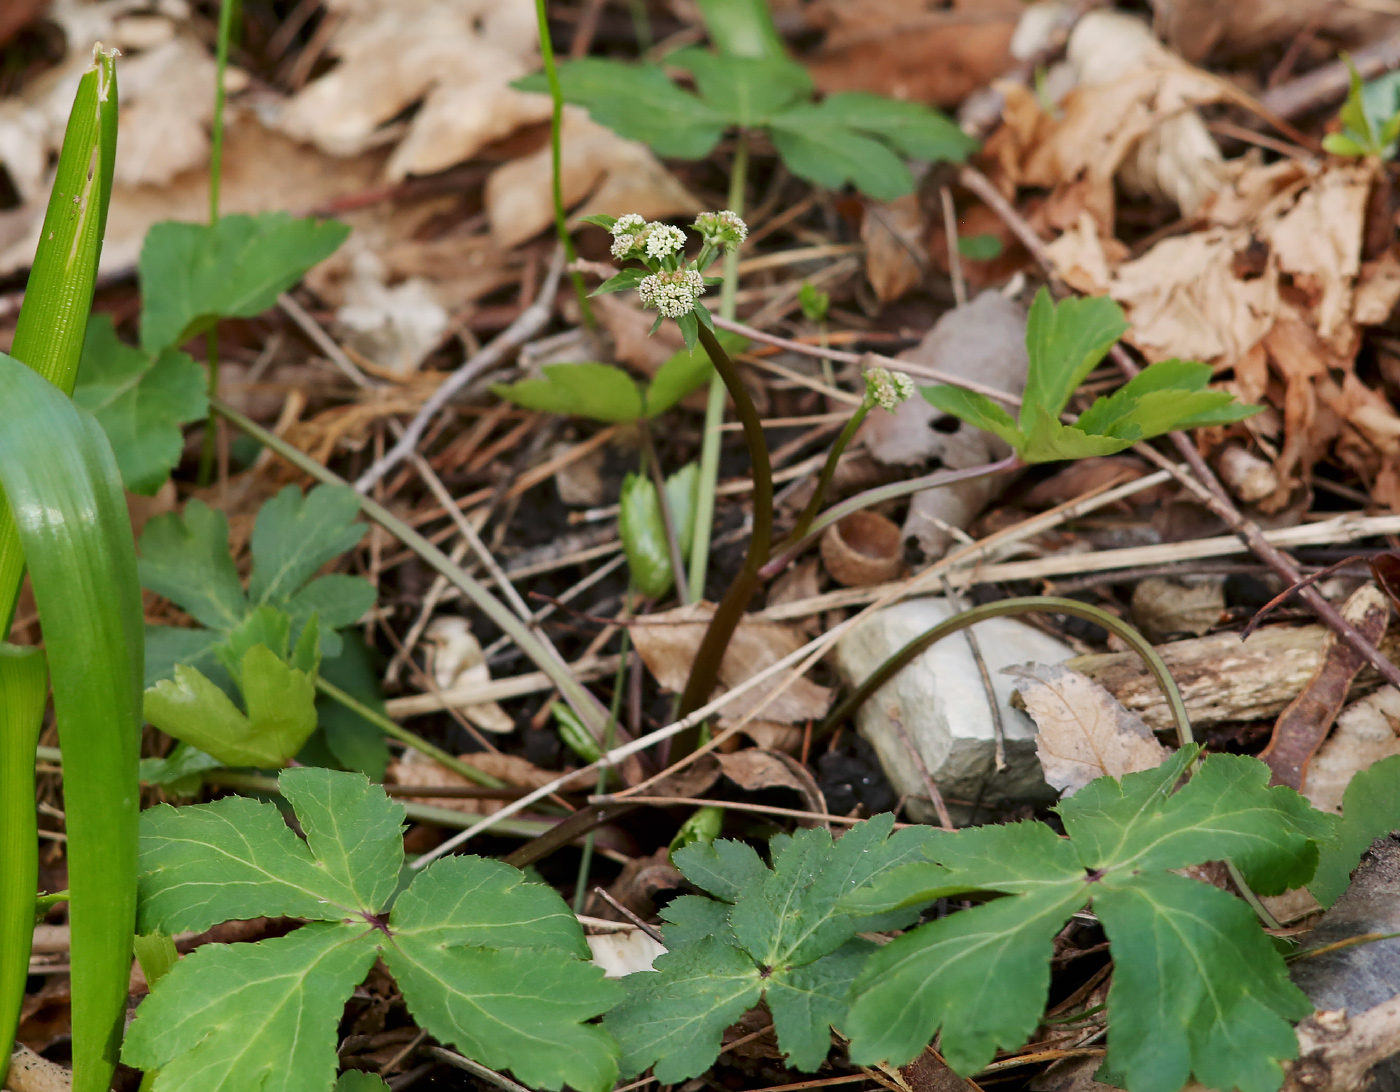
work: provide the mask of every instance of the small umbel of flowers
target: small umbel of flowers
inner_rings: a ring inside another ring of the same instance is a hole
[[[640,214],[628,214],[621,217],[591,216],[583,221],[606,228],[612,236],[611,255],[620,262],[639,262],[642,268],[626,268],[596,289],[594,295],[636,288],[643,306],[659,313],[654,329],[666,318],[675,319],[689,348],[695,346],[699,322],[711,327],[710,315],[700,300],[708,284],[717,283],[703,273],[721,252],[735,248],[747,238],[748,228],[737,214],[728,210],[699,214],[692,229],[700,235],[702,246],[696,258],[685,261],[686,231],[658,221],[647,222]]]
[[[882,367],[873,367],[865,372],[866,394],[867,401],[879,406],[888,412],[893,413],[901,403],[912,397],[916,390],[914,382],[907,374]]]

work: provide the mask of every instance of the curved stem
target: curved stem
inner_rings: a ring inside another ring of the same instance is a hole
[[[565,700],[597,739],[605,738],[607,712],[598,700],[538,638],[524,622],[439,549],[376,501],[357,494],[361,512],[396,537],[457,588],[513,641],[559,689]],[[350,487],[343,479],[295,447],[218,399],[212,399],[210,405],[217,413],[246,434],[257,440],[305,473],[324,483]]]
[[[951,616],[896,651],[834,709],[813,735],[819,738],[853,715],[868,698],[904,667],[938,641],[962,629],[990,618],[1031,613],[1069,614],[1101,626],[1124,640],[1143,661],[1165,696],[1175,725],[1179,746],[1185,746],[1193,742],[1193,734],[1183,699],[1169,670],[1153,646],[1135,628],[1108,612],[1078,601],[1057,597],[1033,596],[1002,600],[970,609]]]
[[[931,474],[866,490],[832,507],[811,523],[805,536],[798,540],[795,528],[776,548],[778,552],[759,571],[764,580],[776,576],[814,539],[829,526],[853,512],[890,500],[929,489],[971,480],[984,476],[1015,469],[1020,464],[1015,454],[997,462],[965,469],[937,471]]]
[[[768,558],[771,546],[773,511],[773,487],[770,461],[760,417],[747,392],[735,366],[711,330],[702,323],[699,328],[699,337],[726,386],[742,425],[750,457],[753,482],[753,525],[748,551],[742,568],[714,613],[696,654],[693,666],[679,705],[679,716],[684,717],[705,703],[718,679],[723,654],[760,582],[760,569]],[[698,729],[676,736],[672,757],[684,755],[694,747]]]

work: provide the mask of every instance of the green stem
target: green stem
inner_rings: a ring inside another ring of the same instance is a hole
[[[872,400],[867,396],[849,419],[829,452],[811,497],[797,519],[793,528],[775,548],[781,552],[804,539],[810,530],[828,490],[841,456],[873,405]]]
[[[401,741],[433,759],[446,768],[475,783],[489,788],[501,788],[508,787],[506,782],[473,767],[381,714],[319,675],[316,681],[317,689],[350,711],[373,724],[383,733]]]
[[[552,101],[550,143],[552,179],[552,198],[558,239],[570,264],[576,260],[576,252],[568,227],[562,189],[562,119],[564,102],[547,17],[546,0],[536,0],[536,9],[540,47],[543,65]],[[583,323],[590,331],[596,329],[596,321],[582,274],[574,269],[571,275]]]
[[[209,221],[212,228],[219,221],[222,161],[225,127],[225,80],[234,22],[239,0],[221,0],[216,49],[215,97],[211,134],[209,181]],[[207,417],[196,481],[201,486],[207,486],[212,479],[216,448],[216,415],[211,407]],[[217,397],[219,367],[217,333],[217,323],[208,331],[206,339],[207,392],[210,399]]]
[[[699,337],[727,388],[741,422],[750,457],[753,486],[753,523],[749,546],[742,568],[716,610],[697,650],[689,677],[678,708],[679,716],[684,717],[707,702],[718,679],[723,655],[760,583],[760,571],[770,554],[773,516],[773,487],[770,462],[760,418],[734,365],[713,333],[702,323],[699,328]],[[672,758],[681,757],[695,748],[700,729],[695,729],[674,737]]]
[[[608,727],[603,749],[605,753],[614,747],[615,727],[620,718],[622,698],[626,684],[626,672],[630,649],[629,645],[630,631],[625,627],[622,632],[618,668],[616,673]],[[590,830],[585,837],[576,883],[573,905],[575,915],[582,913],[587,899],[589,879],[595,842],[595,832]],[[599,768],[596,784],[596,794],[600,795],[605,791],[607,780],[607,768]],[[631,606],[630,600],[624,611],[630,614]]]
[[[958,470],[946,470],[904,481],[891,483],[864,491],[833,506],[810,524],[804,537],[798,538],[796,531],[789,535],[775,548],[774,555],[763,567],[760,574],[766,579],[778,575],[815,538],[829,526],[855,511],[911,494],[1014,469],[1018,466],[1019,459],[1014,454],[995,463]]]
[[[525,623],[459,566],[417,532],[371,498],[356,494],[362,513],[391,533],[457,588],[513,641],[558,688],[563,697],[597,740],[604,739],[608,714],[598,701],[540,641]],[[213,399],[210,407],[236,427],[318,481],[350,488],[343,479],[292,445],[218,399]]]
[[[1165,696],[1176,728],[1179,746],[1185,746],[1193,742],[1193,734],[1184,702],[1169,670],[1154,647],[1134,628],[1108,612],[1075,600],[1055,597],[1033,596],[996,601],[964,611],[950,617],[909,642],[889,657],[865,680],[839,703],[814,733],[814,738],[820,738],[851,717],[870,696],[913,660],[938,641],[967,627],[991,618],[1032,613],[1068,614],[1095,623],[1122,638],[1143,661]]]
[[[38,874],[34,754],[43,720],[47,694],[46,662],[41,649],[0,644],[0,892],[5,893],[0,902],[0,1087],[3,1085],[24,998],[34,924]]]
[[[697,600],[704,598],[713,525],[727,381],[717,373],[710,384],[704,427],[689,570],[690,599]],[[748,137],[742,129],[738,134],[730,181],[729,208],[739,215],[743,215],[748,158]],[[719,314],[723,319],[735,319],[738,275],[738,248],[731,247],[725,252]]]

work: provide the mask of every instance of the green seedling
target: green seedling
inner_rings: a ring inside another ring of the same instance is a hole
[[[665,66],[686,72],[695,82],[695,93],[679,88],[662,66],[589,58],[566,62],[557,69],[564,99],[585,106],[595,120],[628,138],[646,143],[660,156],[697,160],[708,156],[727,130],[765,134],[791,172],[819,186],[838,188],[849,182],[875,200],[891,200],[913,191],[915,181],[904,159],[962,162],[977,145],[950,120],[929,107],[861,92],[842,92],[813,103],[813,84],[804,67],[782,55],[746,56],[691,47],[668,54]],[[547,90],[545,78],[536,74],[514,84],[523,90]]]
[[[830,305],[830,294],[825,291],[818,289],[809,281],[804,281],[799,290],[799,304],[804,316],[808,321],[819,324],[825,323]]]
[[[674,854],[682,848],[696,844],[707,845],[714,842],[719,836],[722,830],[724,818],[724,809],[708,806],[697,808],[681,825],[669,844],[668,851],[674,862]]]
[[[1400,131],[1400,73],[1390,72],[1373,81],[1364,83],[1351,58],[1342,54],[1350,71],[1349,94],[1338,116],[1342,126],[1342,131],[1327,134],[1323,139],[1323,148],[1331,154],[1346,157],[1369,157],[1387,159],[1394,156]]]
[[[161,805],[142,815],[139,927],[142,932],[202,931],[222,921],[263,915],[304,919],[307,923],[284,937],[253,943],[204,945],[167,972],[140,1006],[122,1049],[123,1060],[143,1070],[159,1069],[152,1092],[298,1092],[331,1086],[337,1063],[336,1032],[346,1001],[377,959],[384,959],[419,1026],[485,1066],[509,1070],[530,1087],[607,1092],[617,1075],[617,1048],[604,1030],[589,1022],[616,1001],[620,990],[588,961],[590,953],[577,921],[554,891],[501,862],[458,856],[436,862],[401,890],[403,808],[358,774],[299,767],[282,772],[277,787],[295,811],[305,842],[290,830],[275,806],[237,797],[177,809]]]
[[[989,893],[1001,897],[910,930],[872,955],[855,981],[846,1028],[853,1062],[902,1064],[917,1055],[941,1027],[940,1051],[957,1073],[971,1074],[991,1061],[997,1049],[1020,1047],[1039,1022],[1048,989],[1053,939],[1071,915],[1090,906],[1105,928],[1115,963],[1109,998],[1109,1079],[1132,1092],[1176,1092],[1192,1075],[1209,1087],[1271,1092],[1283,1081],[1282,1062],[1297,1056],[1297,1041],[1288,1022],[1309,1015],[1313,1006],[1288,977],[1284,959],[1244,901],[1172,871],[1223,857],[1231,858],[1255,890],[1272,895],[1308,882],[1334,823],[1288,787],[1268,787],[1269,771],[1257,758],[1208,755],[1183,787],[1174,788],[1199,753],[1195,745],[1183,747],[1156,770],[1096,780],[1056,808],[1070,839],[1035,821],[929,833],[922,849],[928,861],[891,870],[839,904],[849,913],[875,913],[926,906],[937,898]]]
[[[666,524],[659,491],[649,476],[629,473],[624,480],[620,502],[619,533],[627,559],[633,586],[642,594],[651,598],[661,598],[676,582]],[[668,510],[674,523],[674,536],[677,541],[688,541],[694,522],[696,488],[698,484],[698,466],[693,462],[669,477],[665,484]]]
[[[978,234],[967,236],[959,236],[957,244],[958,252],[963,257],[973,261],[990,261],[1000,256],[1003,249],[1002,241],[995,235],[991,234]]]

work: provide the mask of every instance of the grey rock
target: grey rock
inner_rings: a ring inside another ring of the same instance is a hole
[[[1036,754],[1034,722],[1010,703],[1015,680],[1001,672],[1004,667],[1028,663],[1059,663],[1075,654],[1069,646],[1015,619],[1000,618],[984,621],[973,628],[991,679],[1004,730],[1006,769],[995,773],[995,729],[991,707],[965,632],[956,633],[933,645],[875,693],[857,713],[857,729],[874,747],[895,791],[921,799],[911,800],[911,813],[926,821],[932,818],[923,781],[895,722],[902,724],[943,796],[988,804],[1052,801],[1057,795],[1046,783]],[[955,612],[942,597],[910,600],[879,611],[836,644],[835,664],[846,681],[854,685],[869,677],[891,654]]]

